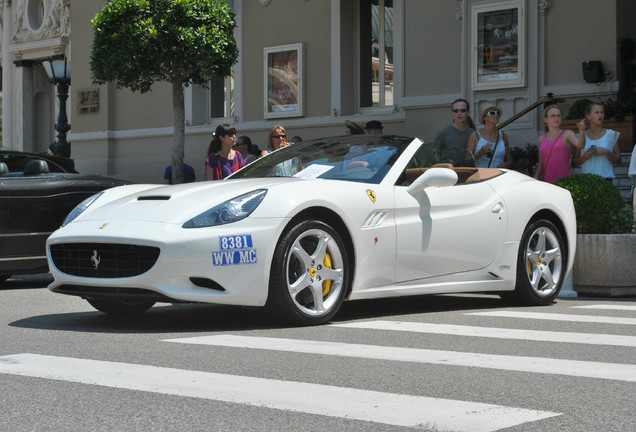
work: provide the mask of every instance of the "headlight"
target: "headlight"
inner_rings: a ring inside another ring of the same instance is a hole
[[[84,200],[79,204],[71,211],[63,222],[62,227],[66,226],[74,220],[80,215],[96,200],[104,193],[100,192],[96,194],[89,197]]]
[[[222,203],[191,219],[183,224],[182,228],[192,228],[207,227],[226,224],[242,220],[250,215],[259,205],[267,193],[266,189],[260,189],[234,198]]]

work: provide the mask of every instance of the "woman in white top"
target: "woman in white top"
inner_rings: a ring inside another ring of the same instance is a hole
[[[474,133],[469,140],[467,148],[472,152],[475,158],[477,167],[493,167],[506,168],[510,166],[512,160],[509,145],[508,138],[505,133],[497,130],[496,126],[502,113],[501,109],[495,106],[490,106],[481,110],[480,120],[484,127],[477,132],[477,137]]]
[[[581,173],[587,173],[596,174],[610,180],[615,177],[613,167],[613,165],[619,162],[621,157],[618,142],[620,133],[603,127],[604,115],[604,109],[602,103],[592,103],[586,109],[585,116],[590,125],[585,134],[586,140],[586,144],[583,150],[576,148],[573,157],[572,164],[576,167],[581,166]]]

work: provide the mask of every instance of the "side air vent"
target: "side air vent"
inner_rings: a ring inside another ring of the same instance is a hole
[[[381,225],[388,214],[388,210],[383,210],[379,211],[370,213],[367,218],[363,224],[363,228],[372,228]]]

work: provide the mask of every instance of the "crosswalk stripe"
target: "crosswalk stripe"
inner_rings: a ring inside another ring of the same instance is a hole
[[[167,342],[208,345],[291,352],[396,361],[484,368],[491,369],[605,379],[632,382],[636,382],[636,365],[531,357],[485,354],[475,353],[384,346],[290,339],[225,335],[213,335],[175,339],[166,339]]]
[[[570,306],[570,308],[591,309],[612,310],[636,311],[636,306],[632,305],[620,304],[593,304],[591,305]]]
[[[630,318],[618,317],[583,315],[546,313],[511,311],[504,310],[502,311],[474,312],[468,313],[465,314],[469,315],[516,318],[559,321],[578,322],[611,324],[630,325],[636,325],[636,318]]]
[[[573,343],[585,344],[636,347],[636,336],[566,332],[559,332],[515,329],[469,326],[410,322],[403,322],[379,320],[339,324],[330,324],[335,327],[382,330],[423,333],[492,338],[526,340],[546,342]]]
[[[560,413],[514,408],[497,405],[373,391],[324,385],[203,372],[134,364],[31,354],[0,356],[0,373],[66,381],[117,388],[245,404],[260,407],[380,423],[428,430],[493,431],[560,415]]]

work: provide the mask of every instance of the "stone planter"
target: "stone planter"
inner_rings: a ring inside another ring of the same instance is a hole
[[[578,234],[575,260],[573,270],[573,281],[574,289],[580,296],[603,297],[636,297],[636,234]]]

